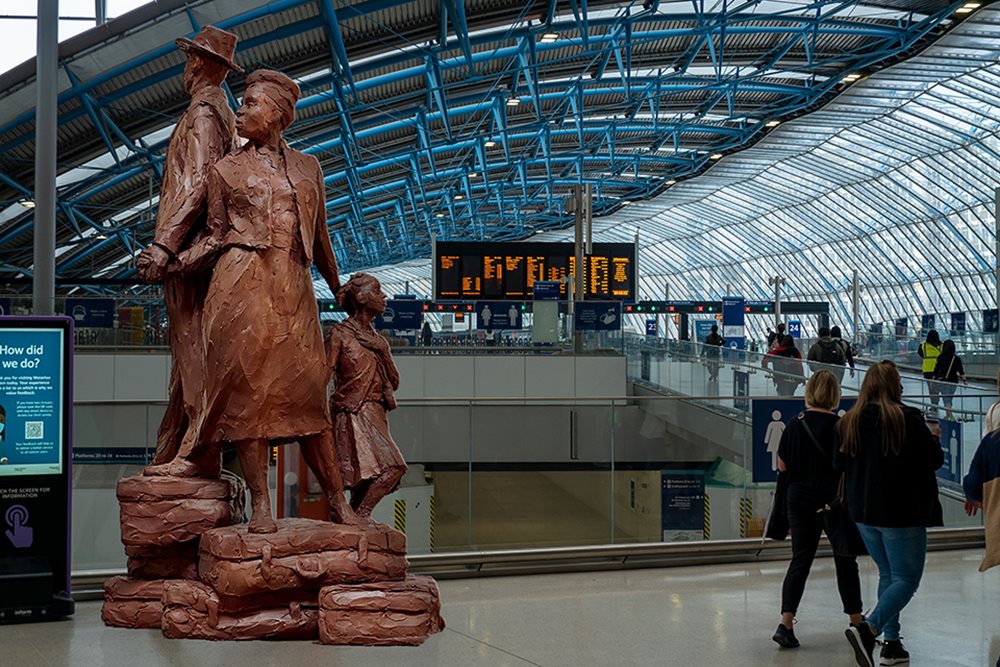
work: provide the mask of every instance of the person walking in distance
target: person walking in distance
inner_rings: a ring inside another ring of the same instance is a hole
[[[718,326],[714,324],[711,327],[710,332],[705,339],[702,355],[707,361],[707,365],[709,370],[709,381],[717,382],[720,366],[721,348],[725,344],[725,340],[718,332]]]
[[[810,363],[810,367],[813,372],[824,369],[834,373],[839,383],[843,376],[846,357],[842,348],[831,336],[831,330],[826,327],[821,327],[818,332],[820,337],[809,349],[807,359]]]
[[[937,385],[946,411],[946,419],[954,419],[952,408],[955,394],[959,379],[968,387],[968,379],[965,374],[962,358],[957,355],[955,342],[949,339],[943,342],[941,353],[936,362],[934,374],[934,378],[939,384]]]
[[[939,500],[936,473],[944,461],[938,426],[932,433],[919,410],[902,404],[901,379],[894,363],[884,360],[868,369],[855,404],[838,423],[839,449],[837,467],[845,472],[845,499],[850,517],[857,525],[866,546],[879,571],[878,602],[863,622],[851,624],[846,633],[859,667],[874,667],[874,650],[877,636],[883,634],[884,641],[879,661],[883,666],[907,662],[910,656],[900,641],[900,614],[917,590],[923,573],[927,546],[927,528],[943,525],[942,507]]]
[[[922,361],[922,373],[928,384],[928,391],[932,405],[932,410],[936,414],[940,399],[939,386],[934,377],[937,361],[942,352],[942,343],[937,330],[932,329],[927,332],[925,340],[918,348],[918,354]]]
[[[183,267],[177,261],[178,256],[207,235],[206,205],[209,170],[236,147],[235,118],[221,85],[230,71],[243,72],[233,61],[237,39],[235,35],[207,25],[194,39],[181,38],[175,43],[188,55],[183,76],[185,92],[192,96],[188,108],[178,121],[170,137],[163,168],[163,176],[153,242],[139,254],[136,262],[138,274],[147,283],[163,283],[172,359],[168,405],[158,431],[156,451],[151,465],[143,472],[150,475],[217,477],[221,468],[220,454],[213,445],[197,442],[195,426],[201,403],[204,353],[202,330],[202,315],[211,266]]]
[[[851,342],[842,338],[842,332],[839,326],[833,326],[830,331],[831,338],[840,346],[844,353],[845,361],[848,368],[849,366],[849,374],[851,378],[855,378],[855,371],[856,367]],[[839,374],[834,370],[834,374],[838,376],[838,381],[842,381],[843,377],[843,369]]]

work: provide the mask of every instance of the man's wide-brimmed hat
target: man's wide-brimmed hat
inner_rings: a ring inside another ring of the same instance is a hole
[[[186,52],[193,52],[201,56],[205,56],[223,64],[233,71],[241,74],[245,71],[233,61],[236,45],[238,38],[234,34],[217,28],[213,26],[207,26],[191,40],[185,37],[178,38],[175,42],[180,49]]]

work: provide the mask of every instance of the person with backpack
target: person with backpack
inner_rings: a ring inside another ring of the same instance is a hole
[[[793,396],[797,388],[804,380],[801,354],[795,345],[793,337],[789,335],[785,335],[780,344],[769,351],[762,361],[762,367],[766,369],[770,365],[773,371],[773,380],[779,396]]]
[[[718,332],[718,326],[713,324],[710,333],[705,339],[705,346],[702,350],[702,357],[706,359],[709,372],[709,381],[713,382],[718,381],[718,375],[721,364],[720,359],[722,346],[725,344],[725,340]]]
[[[847,510],[836,501],[841,474],[833,468],[839,442],[835,428],[839,418],[835,411],[840,403],[840,384],[829,371],[819,370],[810,377],[805,390],[806,411],[791,420],[783,431],[778,450],[778,468],[786,483],[785,502],[784,508],[791,537],[792,558],[783,582],[781,598],[781,621],[771,639],[783,648],[794,648],[800,646],[792,626],[805,589],[806,581],[815,558],[822,532],[826,532],[833,547],[837,585],[844,612],[853,624],[862,623],[862,598],[857,555],[865,552],[857,528],[846,515]],[[786,535],[768,535],[782,540]]]
[[[917,351],[919,356],[922,360],[922,372],[924,377],[928,382],[928,391],[933,410],[936,414],[940,398],[938,384],[934,379],[935,371],[937,363],[937,358],[941,355],[942,349],[942,345],[940,337],[936,330],[932,329],[928,332],[924,343],[920,344]]]
[[[956,354],[956,347],[953,340],[949,339],[942,344],[942,351],[936,362],[934,374],[934,379],[940,383],[938,386],[941,397],[946,410],[946,419],[950,420],[954,418],[952,410],[954,396],[959,379],[968,387],[968,380],[964,372],[962,358]]]
[[[843,349],[845,357],[846,363],[850,370],[850,377],[855,378],[855,364],[853,347],[850,341],[843,339],[841,330],[839,326],[835,326],[831,328],[831,338]],[[838,377],[838,381],[843,380],[843,371],[841,370]],[[834,374],[837,375],[837,370],[833,369]]]
[[[768,351],[780,346],[785,336],[785,329],[786,325],[783,323],[777,323],[777,331],[768,330],[768,334],[767,341]]]
[[[846,356],[843,349],[831,336],[831,329],[822,326],[819,330],[819,338],[810,348],[806,359],[810,362],[810,367],[813,372],[823,369],[834,372],[834,368],[840,368],[838,382],[843,378],[843,368],[846,361]]]

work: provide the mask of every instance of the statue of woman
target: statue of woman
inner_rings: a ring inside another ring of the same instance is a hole
[[[178,258],[181,263],[196,264],[217,256],[204,307],[205,364],[204,403],[199,419],[199,439],[204,442],[235,441],[251,497],[253,516],[248,529],[259,534],[278,530],[271,513],[267,482],[269,446],[300,441],[302,455],[326,492],[333,520],[344,523],[358,522],[346,501],[334,451],[326,394],[329,375],[310,268],[313,263],[333,291],[339,288],[338,270],[327,227],[323,173],[316,158],[290,149],[281,134],[292,123],[300,89],[291,79],[275,71],[258,70],[248,75],[243,103],[236,115],[237,132],[249,141],[216,164],[208,176],[208,221],[211,237]]]
[[[328,335],[326,345],[328,360],[333,370],[335,391],[330,400],[337,454],[345,487],[351,489],[351,506],[362,520],[370,518],[371,512],[382,498],[396,489],[407,468],[406,464],[389,431],[387,411],[396,408],[394,392],[399,386],[399,376],[386,340],[373,329],[372,322],[386,308],[386,298],[377,279],[364,273],[356,273],[336,294],[339,303],[349,315],[348,319],[334,326]]]

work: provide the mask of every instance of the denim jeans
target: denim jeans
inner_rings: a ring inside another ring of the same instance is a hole
[[[865,620],[875,629],[875,635],[883,634],[883,640],[898,640],[900,636],[899,614],[914,595],[919,585],[925,564],[927,545],[927,530],[923,527],[888,528],[864,525],[859,523],[858,527],[864,542],[879,571],[878,603]]]

